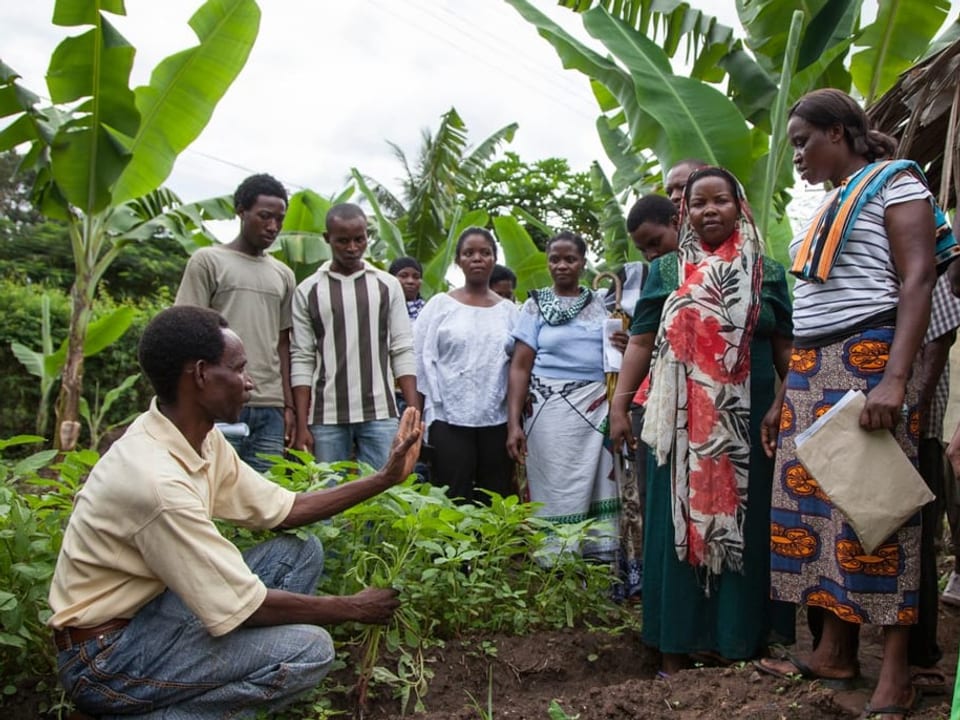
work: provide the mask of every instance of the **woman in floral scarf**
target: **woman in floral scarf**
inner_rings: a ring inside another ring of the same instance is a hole
[[[780,641],[793,642],[793,608],[769,602],[769,520],[772,465],[760,445],[760,423],[775,399],[774,370],[783,376],[789,363],[791,336],[790,303],[783,267],[764,257],[747,202],[737,181],[728,171],[711,166],[691,174],[685,189],[678,251],[656,259],[636,310],[624,363],[634,366],[631,377],[642,377],[653,366],[642,439],[651,447],[648,471],[644,569],[643,640],[662,652],[662,673],[670,674],[688,665],[692,653],[734,660],[756,657],[764,651],[773,631]]]

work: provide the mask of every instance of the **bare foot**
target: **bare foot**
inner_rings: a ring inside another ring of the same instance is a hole
[[[851,684],[859,677],[859,671],[857,667],[839,666],[829,666],[825,664],[818,664],[815,655],[810,657],[810,664],[793,655],[787,654],[782,659],[763,658],[755,662],[755,667],[761,671],[779,677],[788,677],[798,675],[806,679],[818,680],[843,684]]]
[[[679,671],[689,667],[689,658],[686,654],[667,653],[663,653],[661,661],[661,672],[669,676],[674,674]]]
[[[895,689],[878,685],[864,711],[863,718],[881,717],[885,720],[894,720],[906,718],[913,709],[919,698],[919,691],[911,685],[907,685],[905,688]]]

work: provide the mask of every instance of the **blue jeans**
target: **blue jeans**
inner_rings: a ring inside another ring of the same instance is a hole
[[[356,460],[379,470],[386,463],[399,423],[397,417],[356,423],[337,425],[314,424],[309,427],[314,438],[314,456],[318,462],[335,462],[354,459],[353,448],[356,443]]]
[[[257,711],[273,712],[290,703],[299,693],[316,686],[327,673],[335,657],[332,640],[324,628],[305,624],[238,628],[225,635],[212,638],[201,623],[173,592],[167,590],[142,608],[125,628],[93,638],[58,654],[60,684],[81,711],[107,718],[135,715],[144,718],[174,720],[253,717]],[[320,542],[311,536],[306,542],[285,534],[244,552],[246,564],[271,588],[313,594],[322,571],[323,551]]]
[[[283,456],[284,450],[284,415],[283,408],[271,407],[244,407],[238,422],[248,424],[250,434],[246,437],[226,437],[242,460],[259,472],[263,473],[271,467],[272,463],[256,456],[261,453]]]

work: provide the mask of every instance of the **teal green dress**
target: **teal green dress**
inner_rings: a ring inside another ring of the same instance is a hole
[[[674,546],[669,467],[657,466],[653,451],[648,453],[643,569],[643,642],[666,653],[713,652],[732,660],[755,658],[772,642],[790,643],[794,642],[795,605],[770,600],[770,507],[774,460],[766,457],[760,442],[760,425],[775,396],[775,369],[771,339],[774,334],[792,338],[791,305],[783,267],[764,257],[761,310],[751,347],[751,396],[750,431],[752,440],[744,535],[744,574],[725,572],[711,581],[710,596],[706,597],[704,572],[678,559]],[[679,285],[676,252],[654,260],[631,324],[631,335],[657,331],[665,298]]]

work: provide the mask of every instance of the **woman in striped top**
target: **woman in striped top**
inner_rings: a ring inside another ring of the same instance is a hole
[[[795,457],[795,437],[850,389],[862,389],[868,398],[859,422],[864,429],[892,431],[906,454],[915,460],[918,446],[917,389],[912,368],[927,324],[935,275],[935,228],[930,194],[921,175],[895,171],[879,161],[893,153],[896,141],[869,128],[867,117],[853,99],[838,90],[822,89],[806,95],[790,109],[788,128],[796,168],[807,183],[829,182],[833,188],[816,214],[791,245],[792,273],[798,277],[794,299],[794,347],[780,414],[773,410],[765,421],[763,436],[766,453],[776,454],[771,523],[772,596],[806,605],[813,626],[823,623],[809,659],[762,660],[760,668],[777,675],[796,673],[847,686],[858,677],[857,638],[861,623],[884,625],[884,662],[867,711],[905,717],[915,700],[907,664],[908,626],[916,621],[920,530],[919,512],[870,556],[865,553],[849,524]]]

